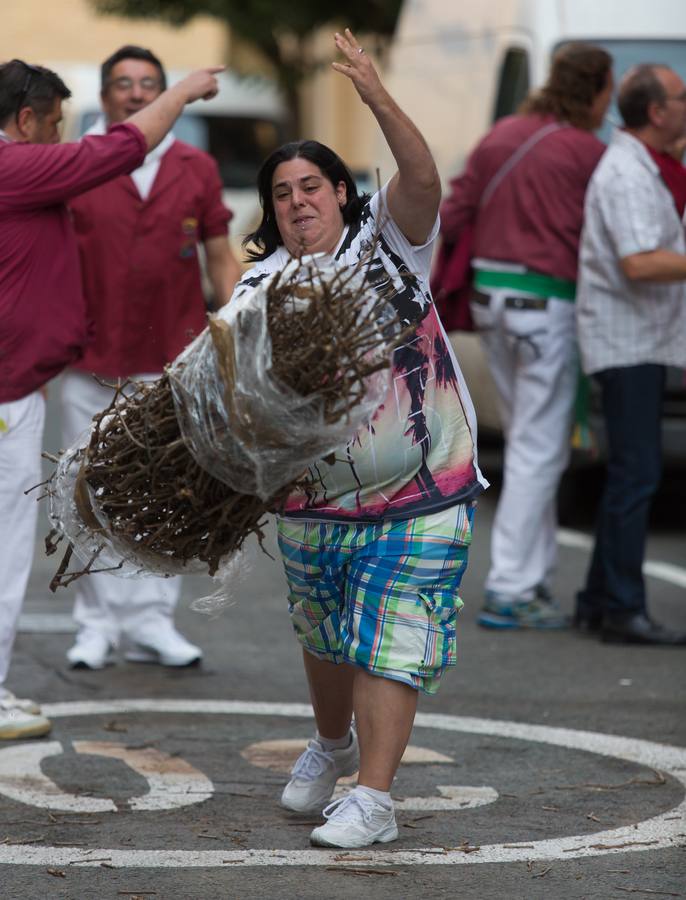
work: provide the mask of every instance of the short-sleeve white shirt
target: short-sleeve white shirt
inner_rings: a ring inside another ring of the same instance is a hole
[[[634,254],[662,249],[686,254],[684,226],[678,215],[673,198],[662,178],[657,165],[642,142],[627,132],[617,131],[594,173],[586,196],[584,225],[581,241],[577,304],[577,325],[583,368],[588,373],[614,368],[650,363],[686,366],[686,282],[631,282],[621,270],[620,259]]]

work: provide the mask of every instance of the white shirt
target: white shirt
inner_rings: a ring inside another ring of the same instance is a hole
[[[630,281],[621,270],[620,259],[634,254],[662,249],[686,254],[684,226],[678,215],[673,198],[660,175],[659,168],[642,142],[627,132],[617,131],[591,179],[586,197],[584,226],[581,239],[579,275],[576,304],[578,334],[584,372],[591,373],[610,368],[647,364],[686,366],[686,281],[668,282]]]
[[[158,172],[163,157],[173,144],[175,139],[173,133],[169,132],[155,149],[148,153],[143,163],[140,167],[129,174],[135,185],[142,200],[147,200]],[[105,119],[101,116],[85,134],[92,135],[104,135],[107,130]]]

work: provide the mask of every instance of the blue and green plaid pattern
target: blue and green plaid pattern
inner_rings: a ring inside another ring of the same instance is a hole
[[[462,602],[457,592],[466,567],[472,531],[473,505],[459,505],[432,515],[405,520],[391,520],[372,525],[283,518],[279,520],[279,544],[289,585],[289,610],[295,631],[304,648],[319,658],[361,666],[371,673],[400,681],[428,693],[436,693],[442,671],[456,662],[455,619]]]

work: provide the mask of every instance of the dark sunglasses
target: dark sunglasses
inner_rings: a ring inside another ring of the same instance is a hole
[[[15,118],[18,118],[20,112],[28,95],[31,86],[31,82],[34,75],[42,77],[42,73],[41,69],[18,59],[14,59],[10,62],[20,64],[26,71],[26,76],[18,100],[15,113]]]

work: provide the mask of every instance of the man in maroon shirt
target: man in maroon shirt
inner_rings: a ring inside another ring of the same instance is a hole
[[[31,700],[19,700],[4,687],[33,553],[37,504],[23,492],[40,481],[40,454],[44,416],[43,384],[80,356],[87,338],[86,309],[81,287],[77,247],[65,202],[102,182],[139,166],[148,152],[158,145],[188,102],[217,94],[216,69],[197,71],[106,135],[89,137],[77,143],[60,145],[58,129],[62,103],[71,93],[55,72],[15,60],[0,66],[0,573],[0,740],[45,734],[51,726]]]
[[[451,194],[440,208],[444,241],[455,243],[466,225],[473,228],[472,261],[475,291],[470,308],[496,384],[506,444],[503,483],[492,533],[491,566],[486,582],[485,605],[478,623],[493,628],[558,628],[568,624],[553,602],[550,588],[556,557],[556,490],[569,456],[571,419],[578,369],[573,305],[585,189],[605,147],[592,133],[601,124],[612,94],[611,58],[603,49],[583,44],[568,44],[555,55],[550,76],[543,88],[528,98],[519,115],[499,120],[471,154],[464,173],[451,183]]]
[[[206,153],[178,140],[170,132],[139,168],[80,195],[69,203],[78,242],[85,296],[95,335],[82,358],[66,372],[61,382],[63,443],[69,447],[88,427],[93,415],[110,404],[114,390],[95,380],[93,374],[108,385],[156,377],[207,324],[199,260],[199,244],[204,247],[208,276],[217,306],[229,299],[241,270],[229,248],[227,228],[232,213],[221,203],[222,185],[216,161]],[[199,661],[203,653],[176,630],[173,619],[182,578],[148,578],[124,582],[110,573],[77,584],[74,615],[80,630],[66,657],[72,667],[98,669],[113,661],[112,649],[124,645],[126,659],[182,667]],[[111,55],[101,66],[101,101],[104,115],[87,134],[101,134],[156,99],[166,86],[166,74],[160,60],[149,50],[128,44]]]

